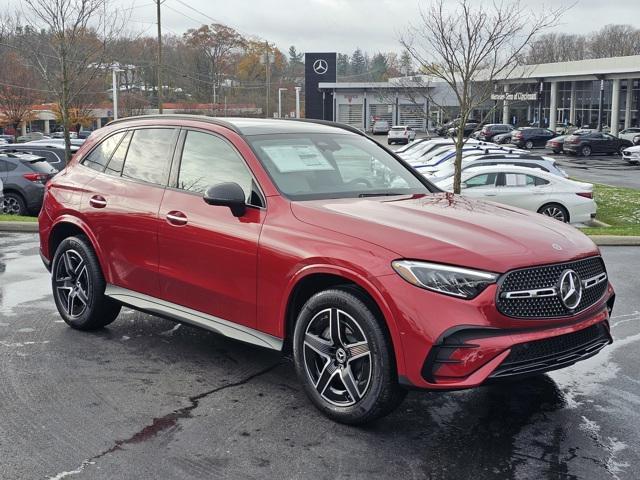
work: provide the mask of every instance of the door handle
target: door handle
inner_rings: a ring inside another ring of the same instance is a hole
[[[90,198],[89,203],[92,207],[97,208],[103,208],[107,206],[107,202],[105,198],[99,195],[95,195]]]
[[[182,226],[186,225],[188,221],[186,215],[179,211],[171,211],[166,214],[166,219],[169,224],[176,226]]]

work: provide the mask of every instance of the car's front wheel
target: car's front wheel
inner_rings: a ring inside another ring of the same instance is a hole
[[[71,327],[81,330],[93,330],[101,328],[113,322],[120,312],[121,305],[104,295],[106,284],[97,257],[86,237],[78,236],[67,238],[61,242],[57,249],[52,262],[52,285],[55,304],[63,320]]]
[[[534,144],[532,143],[534,142],[530,141],[531,140],[525,142],[525,148],[529,150],[533,149]]]
[[[591,147],[587,145],[586,145],[581,148],[580,152],[582,155],[583,156],[587,157],[591,155],[592,151]]]
[[[293,347],[296,370],[308,396],[319,410],[329,417],[339,422],[349,424],[363,424],[379,418],[393,411],[404,399],[406,392],[398,384],[392,347],[382,321],[368,305],[367,299],[357,290],[336,288],[317,293],[308,300],[299,313],[295,327]]]

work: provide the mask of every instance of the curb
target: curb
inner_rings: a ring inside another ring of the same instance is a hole
[[[34,233],[38,233],[38,222],[31,222],[9,221],[2,221],[0,224],[0,232],[13,232]]]
[[[604,235],[590,235],[589,237],[599,246],[640,246],[640,236],[626,236]]]

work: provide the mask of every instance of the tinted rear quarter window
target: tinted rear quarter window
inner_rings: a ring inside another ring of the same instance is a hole
[[[147,128],[134,131],[128,149],[122,173],[123,177],[159,185],[166,185],[178,130],[169,128]]]
[[[122,140],[114,152],[105,170],[105,173],[113,175],[120,176],[122,172],[122,170],[130,141],[132,136],[132,132],[127,132],[125,137]]]

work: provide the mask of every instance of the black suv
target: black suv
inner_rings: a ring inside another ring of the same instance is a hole
[[[565,152],[578,155],[589,156],[593,153],[617,153],[621,154],[624,149],[633,145],[631,141],[615,137],[609,134],[595,131],[588,131],[581,133],[576,133],[567,137],[564,143],[563,148]]]
[[[522,127],[514,130],[512,133],[512,141],[511,143],[521,148],[531,149],[535,147],[544,147],[548,140],[558,135],[558,134],[548,129],[533,127]]]
[[[43,157],[22,153],[0,153],[0,178],[4,186],[4,200],[1,211],[6,214],[21,215],[36,214],[41,210],[46,183],[58,172]]]

